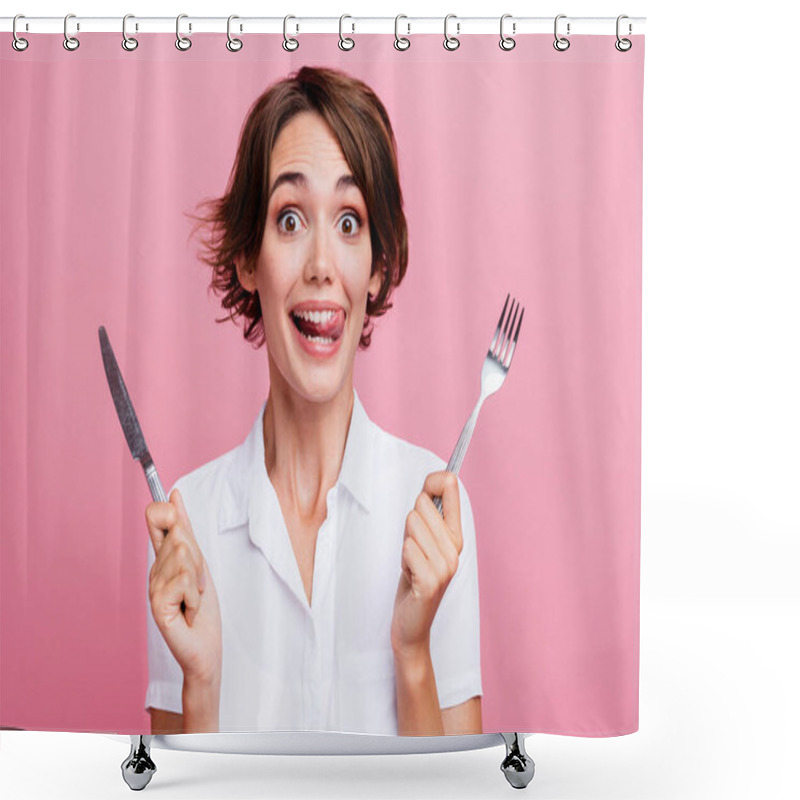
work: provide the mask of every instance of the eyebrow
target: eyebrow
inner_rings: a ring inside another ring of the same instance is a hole
[[[290,184],[298,188],[307,189],[308,183],[306,176],[300,172],[284,172],[277,176],[272,185],[269,191],[269,198],[282,184]],[[342,191],[350,187],[357,187],[354,176],[350,174],[340,176],[335,187],[337,192]]]

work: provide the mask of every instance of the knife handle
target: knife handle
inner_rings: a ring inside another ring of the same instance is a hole
[[[145,474],[152,497],[155,502],[167,502],[167,497],[162,485],[155,467],[152,461],[145,468]]]

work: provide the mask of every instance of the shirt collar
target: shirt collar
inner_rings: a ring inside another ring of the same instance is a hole
[[[266,405],[264,401],[247,438],[234,452],[223,484],[218,517],[218,532],[242,525],[249,521],[252,495],[258,485],[261,472],[266,470],[263,436],[263,416]],[[373,423],[369,418],[354,387],[354,403],[341,467],[338,481],[368,513],[371,509],[374,468]]]
[[[369,419],[354,387],[354,402],[342,465],[340,471],[339,480],[352,496],[367,512],[371,511],[374,470],[373,459],[374,455],[373,438],[374,423]]]

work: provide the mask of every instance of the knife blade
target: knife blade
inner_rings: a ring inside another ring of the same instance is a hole
[[[102,358],[110,391],[125,437],[134,460],[139,461],[143,468],[153,500],[157,502],[167,502],[167,497],[145,442],[142,431],[104,326],[100,326],[99,335]],[[181,600],[181,612],[185,614],[186,610],[185,602]],[[164,530],[165,535],[169,532]]]
[[[132,456],[135,460],[139,461],[143,469],[154,501],[159,502],[166,502],[167,498],[147,446],[108,336],[104,326],[100,326],[99,334],[101,353],[108,383],[119,420]]]

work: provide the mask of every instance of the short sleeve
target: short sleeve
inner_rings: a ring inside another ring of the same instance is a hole
[[[480,658],[480,616],[475,528],[471,505],[465,488],[459,479],[459,488],[463,545],[457,570],[445,592],[431,628],[431,655],[435,676],[440,707],[446,708],[460,704],[482,693]]]
[[[149,600],[149,592],[146,584],[145,599],[147,615],[148,684],[145,699],[145,709],[156,708],[180,714],[182,710],[183,673],[177,661],[170,650],[155,622]],[[152,542],[148,537],[147,580],[149,584],[149,575],[155,560],[155,554]]]

